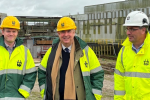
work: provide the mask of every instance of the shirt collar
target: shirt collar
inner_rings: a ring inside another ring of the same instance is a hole
[[[70,53],[72,45],[71,45],[68,47],[69,51]],[[62,43],[62,47],[65,52],[65,48],[67,48],[67,47],[65,47]]]
[[[8,46],[4,41],[6,48],[10,48],[9,44]],[[13,48],[15,47],[16,43],[15,41]]]
[[[132,50],[133,50],[137,53],[138,53],[140,49],[141,49],[144,44],[144,43],[140,45],[141,46],[136,49],[136,48],[132,43]]]

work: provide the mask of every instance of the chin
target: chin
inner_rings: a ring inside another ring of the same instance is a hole
[[[8,41],[9,43],[13,43],[15,41],[11,40],[13,41]]]
[[[71,42],[69,41],[64,41],[64,43],[68,44],[69,43]]]
[[[129,40],[129,41],[133,43],[133,40]]]

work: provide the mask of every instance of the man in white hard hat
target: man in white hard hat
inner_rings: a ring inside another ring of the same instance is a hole
[[[126,28],[126,33],[128,37],[127,38],[122,45],[123,45],[118,55],[115,71],[114,76],[114,100],[150,100],[150,55],[150,36],[147,30],[147,29],[149,25],[149,20],[146,14],[140,11],[134,11],[130,13],[126,17],[124,25]]]

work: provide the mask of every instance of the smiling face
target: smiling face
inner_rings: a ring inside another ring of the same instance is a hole
[[[146,36],[146,32],[145,34],[146,28],[142,27],[144,28],[140,28],[135,26],[127,26],[127,30],[126,28],[127,32],[126,33],[129,39],[129,41],[133,43],[134,44],[139,44],[143,43]]]
[[[75,34],[75,30],[73,29],[69,30],[59,31],[58,33],[60,40],[65,47],[68,47],[73,43]]]
[[[5,43],[9,45],[9,44],[13,44],[14,43],[16,38],[17,38],[18,32],[18,30],[17,29],[13,29],[7,28],[2,30],[2,35],[4,35],[4,39]]]

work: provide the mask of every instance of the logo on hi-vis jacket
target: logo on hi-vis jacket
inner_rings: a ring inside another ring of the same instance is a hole
[[[17,62],[17,66],[20,67],[22,64],[21,60],[18,60]]]
[[[145,59],[144,64],[145,65],[149,65],[149,63],[148,59]]]
[[[85,60],[85,63],[84,63],[87,68],[88,63],[86,61]]]

